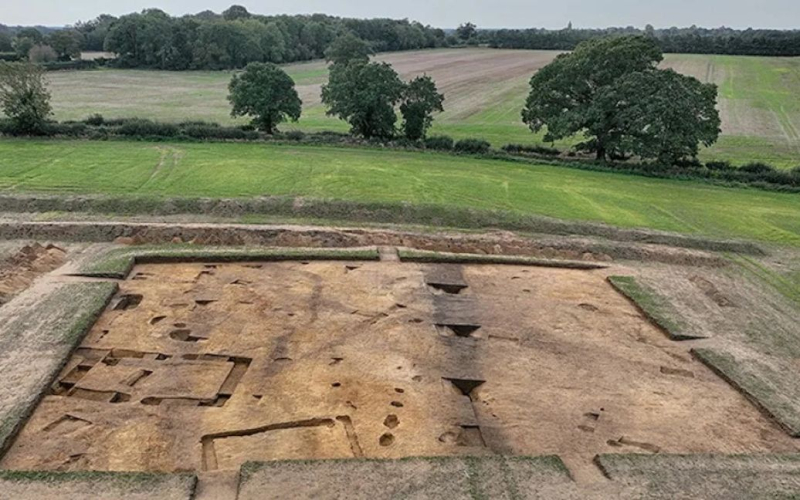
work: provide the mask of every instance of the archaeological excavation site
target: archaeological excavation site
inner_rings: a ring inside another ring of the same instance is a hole
[[[3,227],[6,264],[0,267],[2,394],[0,498],[260,499],[265,498],[751,498],[792,498],[800,484],[800,415],[796,316],[789,299],[742,275],[756,261],[778,266],[781,257],[733,242],[715,242],[717,250],[702,249],[693,241],[615,243],[598,239],[526,238],[504,234],[427,234],[372,230],[214,228],[121,224],[90,235],[82,225],[29,223]]]

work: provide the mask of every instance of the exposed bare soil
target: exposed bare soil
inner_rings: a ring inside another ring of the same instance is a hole
[[[592,468],[591,457],[604,453],[754,453],[798,451],[798,445],[726,383],[690,357],[687,345],[670,341],[606,283],[605,276],[626,271],[618,266],[606,271],[581,271],[514,266],[426,265],[391,262],[357,263],[307,263],[138,265],[34,413],[0,465],[7,469],[153,471],[217,471],[236,469],[246,461],[324,458],[435,456],[496,454],[562,456],[579,479]],[[717,303],[726,293],[697,278],[690,285]]]
[[[4,304],[14,296],[29,287],[36,278],[61,266],[65,261],[67,254],[66,250],[52,244],[43,245],[36,242],[23,246],[17,251],[0,261],[0,305]]]
[[[718,254],[692,248],[713,248],[718,246],[720,251],[762,252],[758,246],[747,243],[706,240],[655,232],[634,231],[611,234],[608,238],[576,235],[569,237],[540,234],[519,235],[509,231],[497,231],[482,234],[476,233],[369,228],[334,228],[318,226],[260,225],[200,223],[80,222],[24,222],[4,223],[0,218],[0,238],[52,238],[99,242],[112,242],[129,245],[181,243],[223,246],[268,246],[318,248],[336,248],[384,245],[415,248],[424,250],[479,254],[518,255],[575,260],[589,260],[605,262],[619,259],[658,262],[696,266],[723,266],[728,262]]]

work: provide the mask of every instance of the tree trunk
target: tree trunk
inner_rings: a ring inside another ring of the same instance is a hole
[[[607,154],[606,150],[604,146],[598,145],[596,152],[596,160],[601,161],[605,162]]]

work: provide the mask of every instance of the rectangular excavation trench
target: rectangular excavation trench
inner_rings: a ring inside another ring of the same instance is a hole
[[[139,265],[121,285],[120,292],[68,362],[0,463],[3,469],[73,471],[94,470],[170,472],[238,469],[246,461],[500,454],[577,456],[588,464],[594,455],[605,453],[759,453],[798,451],[796,444],[733,389],[689,356],[687,346],[669,340],[604,280],[609,272],[494,265],[415,264],[395,262],[287,262],[283,263]]]

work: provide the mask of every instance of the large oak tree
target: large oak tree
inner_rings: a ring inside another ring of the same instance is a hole
[[[229,85],[230,94],[228,98],[232,105],[232,116],[251,116],[253,125],[269,134],[273,134],[277,125],[289,119],[296,121],[301,117],[302,103],[295,88],[295,84],[291,77],[278,66],[272,63],[250,63],[242,73],[233,77]]]
[[[712,84],[703,84],[693,78],[658,68],[663,56],[656,42],[650,38],[639,36],[625,36],[599,39],[581,43],[574,52],[562,55],[531,78],[531,91],[522,114],[523,120],[535,132],[546,129],[545,140],[549,141],[579,135],[587,138],[577,148],[595,153],[598,159],[635,155],[647,159],[655,158],[662,162],[674,162],[680,158],[697,155],[698,144],[712,145],[719,136],[720,119],[716,107],[717,88]]]
[[[389,138],[394,135],[396,119],[395,107],[402,97],[405,86],[393,68],[388,63],[367,63],[356,61],[343,64],[332,64],[330,71],[329,83],[322,88],[322,102],[328,106],[327,115],[336,116],[350,123],[352,132],[367,138]]]
[[[399,107],[404,119],[402,126],[404,134],[408,139],[417,140],[424,138],[433,121],[433,112],[443,112],[444,95],[439,92],[433,79],[428,76],[420,76],[408,82],[403,93],[403,102]]]

